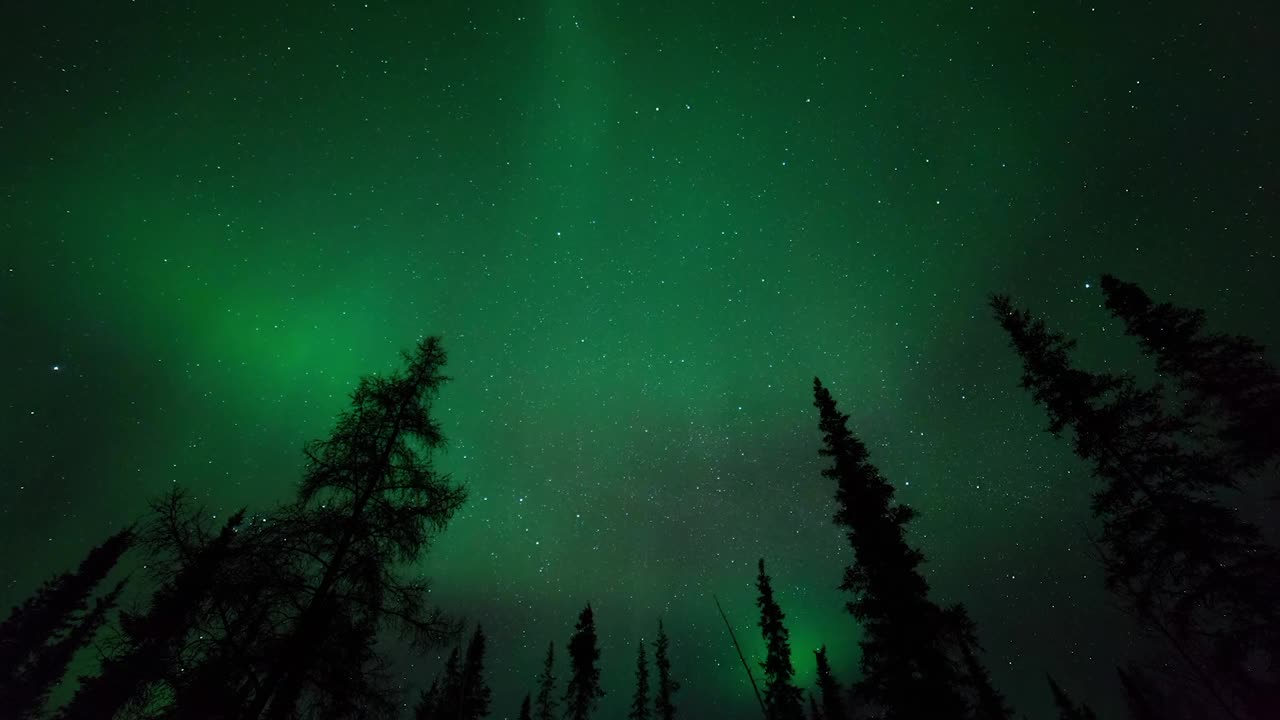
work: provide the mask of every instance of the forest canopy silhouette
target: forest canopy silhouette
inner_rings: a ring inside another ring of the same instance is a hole
[[[305,467],[291,502],[216,518],[180,488],[154,500],[141,520],[101,541],[76,568],[50,578],[0,623],[0,716],[17,720],[164,719],[271,720],[363,718],[591,720],[607,694],[627,698],[631,720],[671,720],[682,716],[679,696],[703,682],[703,669],[672,664],[671,648],[682,632],[659,616],[642,620],[655,634],[618,645],[618,658],[603,654],[592,598],[584,598],[571,635],[551,638],[534,626],[527,633],[547,648],[541,668],[528,668],[525,695],[496,697],[489,681],[506,649],[493,645],[476,617],[432,602],[431,582],[416,572],[469,497],[465,486],[436,468],[446,435],[435,410],[447,358],[441,339],[428,336],[405,353],[400,371],[362,378],[329,435],[304,447]],[[1106,308],[1150,364],[1151,384],[1134,374],[1086,371],[1071,356],[1077,344],[1007,296],[992,296],[990,309],[1022,366],[1021,386],[1090,473],[1096,533],[1089,537],[1107,592],[1149,641],[1147,661],[1114,668],[1132,719],[1266,720],[1280,712],[1280,554],[1264,528],[1240,510],[1249,497],[1264,495],[1269,518],[1280,487],[1280,375],[1253,339],[1211,331],[1204,312],[1155,301],[1133,284],[1106,275],[1100,282]],[[711,650],[717,662],[741,664],[763,720],[1009,720],[1018,716],[990,674],[982,634],[964,606],[932,597],[924,554],[908,541],[915,510],[902,502],[831,391],[814,377],[818,451],[826,465],[815,478],[834,501],[833,523],[846,539],[844,575],[810,591],[847,610],[847,624],[825,628],[820,649],[796,651],[773,580],[788,567],[758,558],[754,583],[763,658],[747,658],[727,617],[725,641]],[[418,653],[449,649],[444,665],[404,686],[393,674],[387,644],[400,643]],[[1093,708],[1043,669],[1059,720],[1096,719]],[[633,687],[604,687],[603,662],[635,664]],[[813,652],[818,672],[813,688],[796,685],[795,652]],[[827,648],[857,644],[858,667],[832,667]],[[139,556],[146,571],[109,583],[123,557]],[[132,608],[118,607],[127,587],[145,599]],[[68,678],[76,658],[90,658],[88,674]]]

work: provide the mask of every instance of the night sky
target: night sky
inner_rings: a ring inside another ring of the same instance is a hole
[[[451,444],[442,462],[472,497],[423,564],[440,604],[489,630],[495,717],[513,717],[551,639],[563,650],[579,608],[591,601],[602,629],[606,716],[624,712],[638,637],[651,640],[660,615],[670,631],[684,717],[750,715],[754,702],[710,596],[717,592],[751,652],[762,658],[754,599],[755,559],[765,556],[789,625],[802,684],[812,682],[812,649],[827,642],[840,677],[853,676],[858,631],[836,586],[850,550],[831,520],[833,487],[821,477],[812,376],[821,375],[903,500],[922,512],[913,527],[937,601],[967,603],[998,685],[1033,719],[1049,712],[1045,671],[1110,715],[1119,707],[1113,666],[1138,652],[1130,627],[1111,610],[1084,540],[1092,480],[1017,385],[1019,364],[984,304],[990,292],[1006,292],[1082,340],[1081,360],[1114,370],[1143,367],[1102,308],[1097,278],[1107,272],[1140,284],[1155,298],[1208,309],[1213,325],[1280,347],[1278,273],[1276,22],[1269,2],[1101,3],[797,2],[240,2],[25,3],[0,29],[0,607],[8,607],[144,510],[146,500],[179,482],[219,513],[287,500],[299,475],[304,440],[324,436],[360,375],[397,368],[398,352],[423,335],[442,334],[453,379],[436,408]],[[440,660],[399,653],[410,685],[427,685]]]

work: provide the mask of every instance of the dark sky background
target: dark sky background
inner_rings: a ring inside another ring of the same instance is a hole
[[[440,604],[489,629],[495,717],[513,717],[550,639],[563,648],[578,610],[590,600],[602,627],[606,716],[623,714],[637,640],[667,622],[686,717],[751,715],[753,700],[710,596],[718,592],[751,653],[762,656],[753,603],[754,560],[766,556],[789,626],[802,684],[812,682],[812,649],[826,642],[843,679],[853,676],[859,633],[835,587],[850,553],[830,519],[832,487],[821,477],[811,377],[821,375],[903,500],[922,512],[912,529],[937,600],[969,605],[997,682],[1028,717],[1048,716],[1045,671],[1115,718],[1114,664],[1138,652],[1130,627],[1110,610],[1084,543],[1092,481],[1017,385],[1018,364],[984,305],[989,292],[1008,292],[1082,340],[1082,359],[1118,370],[1141,367],[1101,308],[1096,278],[1106,271],[1140,284],[1156,298],[1209,309],[1214,324],[1277,346],[1277,29],[1271,2],[1077,3],[969,2],[293,2],[102,2],[24,3],[0,25],[0,606],[8,607],[144,509],[146,499],[179,482],[218,512],[287,500],[299,475],[302,442],[325,434],[359,375],[396,367],[397,351],[427,333],[444,335],[453,378],[437,408],[452,445],[443,462],[473,498],[424,562]],[[440,660],[404,657],[406,683],[425,686]]]

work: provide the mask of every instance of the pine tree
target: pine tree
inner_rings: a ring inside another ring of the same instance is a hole
[[[906,543],[906,525],[916,514],[909,506],[894,503],[894,490],[870,461],[866,446],[847,429],[848,416],[839,411],[829,391],[815,377],[814,392],[825,446],[818,452],[833,462],[821,474],[837,483],[835,523],[846,530],[855,561],[846,568],[841,588],[854,596],[846,606],[863,627],[861,667],[863,679],[855,686],[860,700],[876,708],[888,720],[971,717],[974,709],[970,697],[980,693],[973,685],[973,674],[964,668],[963,647],[976,645],[973,628],[961,605],[944,610],[928,598],[928,585],[919,570],[924,555]]]
[[[463,676],[463,664],[460,647],[454,647],[451,652],[442,671],[433,682],[431,688],[420,698],[418,720],[453,720],[462,714]]]
[[[556,680],[554,672],[554,642],[549,643],[542,672],[539,676],[537,702],[537,720],[556,720],[557,710],[557,702],[555,696],[555,688]]]
[[[961,652],[966,679],[972,695],[971,702],[973,710],[972,715],[975,720],[1009,720],[1013,716],[1013,711],[1004,696],[993,685],[989,673],[977,656],[976,633],[963,608],[955,605],[950,611],[958,627],[957,640]]]
[[[488,715],[491,701],[491,692],[484,675],[484,657],[486,649],[486,638],[481,627],[478,625],[468,646],[461,676],[460,699],[460,707],[457,717],[461,720],[477,720]]]
[[[676,707],[673,701],[675,693],[680,689],[680,683],[673,678],[671,672],[671,665],[669,656],[670,642],[662,620],[659,619],[657,637],[655,641],[655,666],[658,676],[658,682],[654,702],[654,710],[655,720],[674,720]]]
[[[1227,452],[1200,443],[1198,402],[1194,400],[1179,411],[1169,411],[1163,386],[1141,388],[1133,376],[1093,373],[1074,367],[1069,356],[1076,342],[1047,329],[1044,323],[998,295],[991,306],[1023,362],[1022,384],[1048,412],[1050,433],[1073,430],[1075,454],[1092,465],[1093,475],[1104,483],[1093,495],[1093,514],[1103,522],[1097,548],[1102,558],[1106,586],[1147,631],[1165,640],[1202,691],[1214,700],[1224,717],[1265,717],[1280,702],[1275,675],[1280,656],[1280,556],[1262,540],[1261,531],[1222,501],[1222,495],[1238,488],[1237,464]],[[1132,291],[1113,287],[1113,297],[1132,297]],[[1256,673],[1265,667],[1272,677],[1260,681]]]
[[[814,651],[816,662],[817,685],[821,694],[823,714],[827,720],[847,720],[848,715],[844,705],[842,688],[833,676],[827,654],[827,649],[824,644],[820,649]],[[814,700],[811,694],[810,699]]]
[[[793,684],[794,669],[791,662],[788,632],[784,624],[785,615],[774,598],[770,577],[765,573],[764,559],[760,559],[758,565],[757,589],[758,593],[757,603],[761,613],[759,625],[767,647],[766,660],[760,664],[764,671],[764,701],[767,720],[803,720],[802,691]]]
[[[430,686],[420,694],[419,700],[414,709],[414,720],[435,720],[442,690],[440,678],[436,677],[432,682]]]
[[[405,581],[397,570],[419,558],[465,500],[465,491],[434,470],[430,454],[445,444],[439,427],[431,416],[431,403],[446,378],[440,373],[446,356],[436,337],[421,341],[412,355],[406,354],[405,372],[363,378],[352,396],[351,409],[340,416],[331,437],[308,445],[306,470],[295,510],[308,532],[304,547],[299,549],[297,562],[312,562],[314,588],[303,598],[297,620],[282,640],[242,717],[251,720],[270,708],[271,717],[282,720],[292,714],[307,685],[311,664],[324,654],[329,627],[341,616],[356,626],[398,621],[418,646],[438,645],[456,633],[455,625],[427,608],[427,587],[424,581]]]
[[[1046,675],[1058,712],[1058,720],[1097,720],[1095,713],[1088,705],[1082,704],[1077,706],[1067,693],[1059,686],[1051,675]]]
[[[648,720],[650,716],[648,704],[649,678],[644,643],[640,642],[637,646],[636,687],[633,697],[631,709],[628,717],[632,720]]]
[[[226,526],[210,522],[218,516],[192,503],[185,491],[177,488],[151,501],[151,518],[139,538],[146,555],[147,571],[161,588],[172,586],[176,577],[192,574],[190,567],[199,561],[209,573],[203,578],[163,604],[174,609],[180,596],[204,595],[200,602],[187,604],[189,628],[180,653],[155,691],[145,691],[147,707],[170,720],[232,719],[239,715],[280,644],[279,629],[287,628],[298,608],[299,589],[311,583],[302,566],[293,561],[296,544],[308,531],[295,523],[297,513],[261,515],[243,520],[229,545],[222,546]],[[336,653],[332,647],[316,662],[327,662],[331,676],[335,662],[348,671],[353,670],[354,659],[333,657]],[[334,629],[329,636],[345,648],[359,644],[349,638],[352,629]],[[350,682],[331,691],[367,696]],[[128,636],[122,636],[121,652],[128,651]],[[217,554],[217,563],[199,560]],[[152,631],[139,619],[142,634]],[[129,623],[132,614],[125,613],[123,619]],[[362,672],[351,678],[372,676]]]
[[[563,698],[565,703],[565,717],[571,720],[588,720],[604,693],[600,686],[600,671],[598,665],[600,657],[592,608],[589,603],[581,613],[574,633],[568,645],[571,672]]]
[[[1183,393],[1183,415],[1205,425],[1218,440],[1234,471],[1247,472],[1262,467],[1280,453],[1280,373],[1265,359],[1265,348],[1250,337],[1206,332],[1204,311],[1176,307],[1169,303],[1155,304],[1139,286],[1104,274],[1101,283],[1107,309],[1125,324],[1127,334],[1137,339],[1144,353],[1155,359],[1157,372],[1172,379]]]
[[[93,591],[110,572],[135,541],[133,529],[127,529],[111,536],[100,545],[92,549],[74,572],[62,574],[43,584],[34,595],[12,611],[0,628],[0,706],[14,718],[33,717],[41,713],[50,692],[60,683],[76,653],[91,641],[114,606],[124,586],[124,582],[95,600],[91,608],[88,603]]]
[[[518,720],[532,720],[531,707],[531,695],[527,693],[522,702],[518,717]]]
[[[22,668],[54,638],[69,632],[78,622],[80,615],[85,612],[91,594],[135,541],[135,534],[131,528],[116,533],[88,553],[75,572],[61,574],[43,584],[34,595],[12,610],[4,622],[0,624],[0,678],[12,678],[17,676]]]
[[[107,619],[107,615],[115,606],[126,582],[122,581],[111,590],[102,596],[95,599],[94,604],[64,636],[37,652],[17,674],[8,680],[0,691],[0,705],[10,717],[20,720],[41,717],[49,695],[64,677],[75,655],[90,643]]]
[[[122,652],[104,658],[98,675],[80,678],[78,689],[70,701],[57,713],[58,720],[92,720],[113,716],[128,705],[144,700],[149,689],[172,675],[181,664],[181,652],[198,613],[205,602],[219,566],[227,554],[245,514],[243,510],[228,519],[216,541],[203,549],[182,568],[170,583],[163,585],[152,597],[149,611],[141,616],[126,612],[119,614],[124,647]]]

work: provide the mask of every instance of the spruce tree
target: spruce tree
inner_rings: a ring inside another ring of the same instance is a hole
[[[1076,342],[1046,328],[1045,323],[997,295],[991,305],[1023,363],[1022,384],[1049,415],[1049,431],[1056,435],[1072,429],[1075,454],[1090,464],[1102,487],[1094,492],[1092,510],[1103,526],[1096,544],[1102,559],[1106,586],[1147,631],[1165,641],[1201,693],[1212,700],[1223,718],[1264,718],[1280,701],[1276,674],[1280,656],[1280,555],[1263,541],[1259,528],[1243,519],[1223,498],[1239,487],[1239,462],[1232,460],[1232,452],[1202,442],[1203,402],[1195,400],[1171,410],[1164,386],[1141,387],[1132,375],[1093,373],[1076,368],[1069,356]],[[1130,308],[1133,290],[1113,286],[1114,305]],[[1187,393],[1196,394],[1196,380],[1187,380]],[[1136,320],[1139,336],[1152,335]],[[1123,318],[1132,311],[1117,310]]]
[[[0,626],[0,683],[6,678],[16,677],[22,668],[53,639],[68,632],[77,625],[81,616],[86,610],[93,591],[114,567],[120,558],[135,542],[135,532],[131,528],[116,533],[90,551],[74,572],[63,573],[44,583],[35,594],[13,609]]]
[[[845,708],[843,697],[843,690],[832,673],[827,653],[827,649],[824,644],[820,649],[814,651],[816,663],[816,674],[817,684],[821,695],[823,715],[829,720],[847,720],[847,712]],[[810,699],[814,701],[811,694]]]
[[[403,372],[363,378],[352,395],[351,408],[340,416],[331,437],[306,447],[307,466],[294,509],[307,533],[295,561],[312,565],[312,587],[301,599],[298,617],[282,640],[241,719],[256,719],[269,709],[271,717],[283,720],[293,713],[308,684],[313,661],[325,654],[330,627],[340,616],[356,626],[397,621],[419,647],[438,645],[456,632],[455,625],[428,608],[426,581],[403,579],[399,569],[419,558],[465,500],[465,491],[434,469],[430,455],[444,445],[444,439],[431,413],[432,402],[446,378],[441,371],[446,355],[437,338],[421,340],[412,354],[405,354],[406,368]]]
[[[127,706],[145,700],[151,687],[174,675],[182,662],[181,653],[198,614],[206,602],[210,587],[244,517],[243,509],[228,519],[216,541],[203,549],[181,568],[171,582],[161,586],[152,597],[146,614],[120,613],[120,624],[123,649],[103,659],[99,673],[95,676],[80,677],[78,688],[71,700],[57,713],[58,720],[91,720],[113,716]]]
[[[444,668],[434,681],[428,692],[424,693],[419,703],[420,713],[419,720],[430,719],[449,720],[457,717],[462,713],[463,675],[463,664],[460,647],[454,647],[448,657]]]
[[[124,586],[123,581],[88,606],[94,590],[117,564],[120,558],[136,541],[133,529],[126,529],[113,535],[90,551],[74,572],[61,574],[43,584],[34,595],[12,610],[9,616],[0,626],[0,707],[15,718],[33,717],[41,713],[50,692],[60,683],[76,653],[92,640],[114,606]]]
[[[531,707],[531,695],[527,692],[523,699],[517,720],[532,720]]]
[[[44,717],[44,707],[50,694],[62,680],[76,654],[90,643],[107,619],[107,615],[115,606],[126,582],[122,581],[111,590],[94,600],[94,604],[65,635],[35,653],[16,675],[8,679],[0,689],[0,708],[4,708],[7,716],[20,720]]]
[[[650,716],[648,703],[649,677],[644,644],[642,640],[637,646],[636,683],[636,688],[634,693],[630,712],[628,716],[631,720],[648,720]]]
[[[537,706],[537,720],[556,720],[557,712],[557,703],[555,695],[556,678],[554,672],[554,642],[550,642],[544,661],[543,669],[539,676],[538,683]]]
[[[855,561],[846,568],[841,588],[853,595],[846,608],[863,625],[861,668],[863,677],[855,687],[861,701],[871,706],[888,720],[974,717],[975,696],[982,694],[974,685],[974,673],[965,669],[964,647],[977,645],[973,627],[961,605],[943,609],[928,598],[928,584],[918,570],[925,557],[906,543],[906,525],[916,514],[909,506],[894,503],[894,490],[870,461],[866,446],[847,428],[848,416],[840,411],[829,391],[815,377],[814,390],[824,445],[818,452],[832,462],[821,474],[837,483],[835,523],[846,530]]]
[[[1137,340],[1143,352],[1154,359],[1158,373],[1173,380],[1182,393],[1183,415],[1203,425],[1221,444],[1221,450],[1235,472],[1248,472],[1263,466],[1280,454],[1280,373],[1265,359],[1265,348],[1250,337],[1207,332],[1204,311],[1178,307],[1169,303],[1156,303],[1138,286],[1104,274],[1100,283],[1108,310],[1125,324],[1126,333]]]
[[[1055,705],[1058,710],[1058,720],[1097,720],[1095,713],[1087,704],[1077,705],[1063,689],[1059,686],[1051,675],[1047,675],[1046,677],[1052,693]]]
[[[764,671],[764,699],[766,720],[803,720],[802,691],[793,684],[794,671],[791,660],[788,632],[784,624],[785,615],[774,598],[770,577],[765,573],[764,559],[760,559],[758,565],[757,588],[758,592],[757,603],[761,613],[759,624],[766,644],[766,660],[760,664]]]
[[[461,687],[459,688],[460,706],[457,717],[461,720],[477,720],[488,715],[491,701],[491,692],[484,674],[484,659],[487,642],[481,626],[478,625],[468,645],[461,676]]]
[[[657,637],[655,641],[654,657],[658,680],[654,703],[654,710],[655,720],[674,720],[676,709],[674,702],[674,695],[680,688],[680,683],[673,678],[671,672],[671,665],[669,656],[670,642],[662,620],[659,619]]]
[[[588,720],[604,693],[600,686],[600,670],[598,665],[600,657],[592,608],[589,603],[580,614],[574,633],[568,644],[568,653],[570,661],[570,675],[563,698],[565,703],[565,717],[571,720]]]
[[[961,606],[954,606],[949,611],[958,627],[956,642],[960,648],[964,671],[968,686],[971,692],[972,717],[976,720],[1007,720],[1012,717],[1013,711],[1006,699],[993,685],[989,673],[977,656],[978,651],[975,630]]]
[[[440,677],[436,676],[428,688],[421,692],[417,703],[414,709],[414,720],[435,720],[442,690]]]

